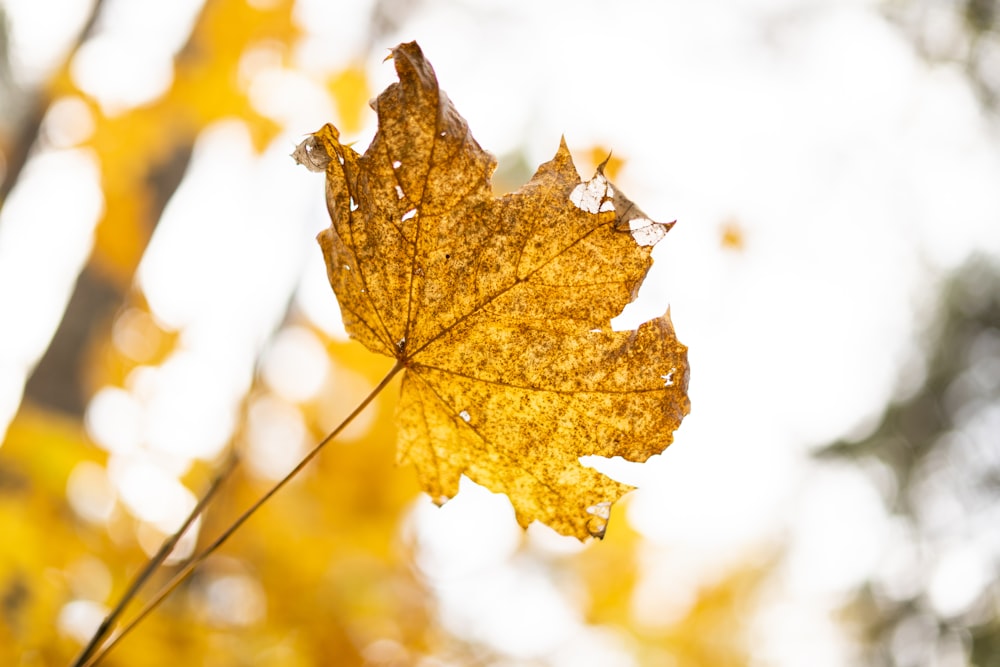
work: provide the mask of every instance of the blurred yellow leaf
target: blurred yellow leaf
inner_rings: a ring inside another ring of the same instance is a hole
[[[70,475],[77,463],[97,458],[76,422],[30,409],[9,430],[0,454],[0,574],[0,664],[18,665],[23,656],[34,656],[45,664],[57,664],[73,644],[69,639],[55,633],[54,622],[64,605],[74,598],[68,574],[72,564],[102,542],[102,537],[74,517],[65,495]]]
[[[725,221],[720,228],[720,245],[725,249],[735,251],[741,251],[745,249],[746,241],[744,228],[737,219],[731,218]]]
[[[247,82],[239,77],[241,61],[248,50],[260,44],[287,54],[301,33],[292,19],[293,0],[281,0],[265,3],[248,3],[241,0],[207,0],[194,26],[190,38],[176,58],[171,86],[161,97],[145,105],[112,115],[105,114],[98,104],[77,87],[70,76],[68,67],[55,78],[52,87],[55,95],[78,95],[90,107],[95,129],[83,146],[92,149],[100,165],[105,212],[96,229],[92,264],[123,291],[127,289],[167,197],[171,195],[184,172],[196,136],[211,123],[231,117],[245,122],[257,150],[263,150],[281,128],[274,120],[260,113],[251,102]]]
[[[656,557],[665,548],[649,544],[631,525],[624,515],[611,524],[607,537],[598,548],[590,548],[560,564],[560,569],[567,569],[576,574],[588,593],[583,607],[587,622],[596,626],[620,629],[632,638],[634,650],[642,665],[670,664],[679,667],[699,667],[703,666],[742,667],[751,663],[754,646],[750,628],[754,617],[754,606],[762,584],[773,568],[773,559],[748,557],[712,580],[696,586],[695,595],[687,599],[695,582],[678,579],[676,587],[662,591],[662,607],[673,611],[670,618],[643,618],[637,605],[637,595],[648,595],[646,573],[651,568],[669,568]],[[692,576],[689,569],[674,576]]]
[[[361,63],[355,63],[339,72],[330,78],[328,86],[335,102],[338,114],[344,131],[353,133],[362,129],[364,112],[371,94],[368,84],[367,75]]]

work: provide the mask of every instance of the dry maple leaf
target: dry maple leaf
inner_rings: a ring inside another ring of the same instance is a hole
[[[611,504],[631,488],[579,463],[580,456],[595,455],[641,461],[666,449],[689,406],[686,348],[676,340],[668,313],[631,331],[612,332],[609,323],[634,296],[651,263],[650,251],[672,225],[653,222],[606,180],[600,168],[591,181],[580,181],[565,143],[518,192],[494,199],[490,180],[497,161],[474,141],[467,125],[438,86],[434,71],[415,42],[391,51],[398,77],[375,101],[379,130],[364,156],[340,143],[338,130],[328,124],[300,145],[294,156],[312,170],[325,170],[331,227],[318,236],[348,333],[372,350],[396,358],[404,372],[398,411],[398,462],[415,464],[422,486],[438,504],[457,494],[461,475],[509,497],[522,527],[536,519],[569,536],[602,535]]]

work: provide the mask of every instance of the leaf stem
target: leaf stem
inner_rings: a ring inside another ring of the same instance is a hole
[[[221,487],[222,483],[234,471],[237,461],[237,456],[231,454],[222,468],[213,479],[207,490],[178,529],[167,539],[139,572],[134,577],[114,608],[109,613],[70,667],[81,667],[105,638],[131,601],[154,573],[172,552],[181,538],[193,523],[200,516]]]
[[[299,461],[297,465],[284,477],[276,483],[236,519],[210,544],[191,558],[174,576],[142,609],[135,618],[126,625],[95,655],[87,662],[83,663],[78,667],[94,667],[133,629],[194,571],[193,570],[219,548],[265,503],[289,482],[317,456],[322,449],[332,441],[369,405],[404,367],[404,360],[398,360],[380,382],[343,421]]]

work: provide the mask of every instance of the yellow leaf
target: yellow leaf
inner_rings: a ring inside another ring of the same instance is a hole
[[[745,249],[746,243],[745,231],[739,221],[734,218],[729,218],[721,226],[719,231],[720,239],[720,245],[725,249],[739,252]]]
[[[78,463],[98,458],[99,452],[89,445],[79,424],[59,414],[26,406],[9,430],[0,452],[0,606],[0,665],[37,664],[27,661],[27,656],[35,656],[40,664],[65,664],[76,647],[56,630],[59,611],[75,597],[69,568],[92,551],[100,551],[102,540],[92,527],[78,520],[65,496],[68,480]]]
[[[392,51],[399,80],[378,97],[379,131],[364,157],[339,142],[339,132],[329,124],[300,146],[295,157],[315,169],[325,168],[331,227],[319,235],[331,283],[340,303],[348,332],[370,349],[395,358],[404,372],[398,413],[398,461],[415,464],[423,488],[439,503],[457,493],[460,475],[509,496],[522,526],[536,519],[577,538],[603,534],[610,505],[631,488],[580,464],[581,455],[619,456],[639,462],[666,449],[688,408],[686,348],[676,340],[667,314],[632,331],[612,332],[609,323],[633,297],[651,264],[650,251],[673,225],[653,222],[609,182],[600,169],[590,181],[581,183],[565,143],[520,191],[495,199],[490,184],[496,160],[473,140],[465,122],[438,87],[435,73],[414,42]]]
[[[352,132],[359,131],[363,124],[362,114],[370,97],[370,93],[365,70],[360,64],[354,64],[337,73],[329,79],[328,87],[336,104],[337,111],[345,131]]]

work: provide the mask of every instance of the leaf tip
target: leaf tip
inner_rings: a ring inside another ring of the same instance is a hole
[[[612,153],[610,150],[607,155],[601,163],[597,167],[596,172],[599,174],[604,175],[605,171],[605,167],[608,165],[612,158]]]
[[[437,90],[437,78],[431,65],[425,58],[421,48],[416,41],[401,43],[393,48],[388,59],[392,59],[399,79],[402,84],[411,81],[419,82],[420,87],[429,90]]]
[[[575,178],[579,181],[579,174],[574,163],[564,135],[560,137],[559,146],[552,160],[539,166],[537,174],[549,171],[563,174],[567,178]]]

